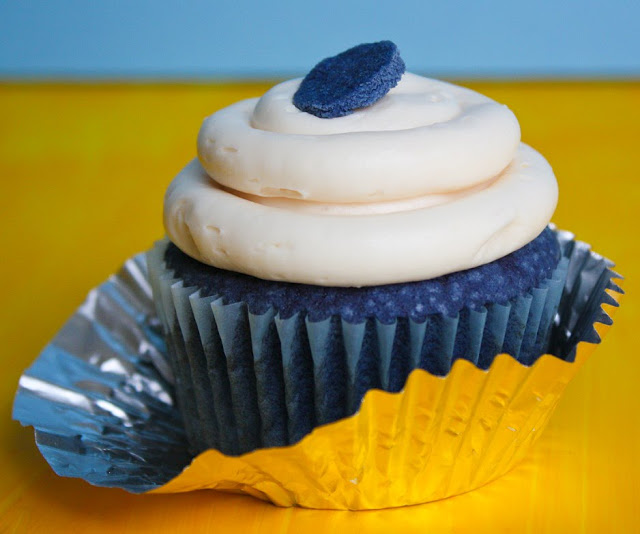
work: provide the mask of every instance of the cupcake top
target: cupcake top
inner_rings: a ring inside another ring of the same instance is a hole
[[[198,156],[174,179],[165,196],[165,227],[170,238],[184,253],[205,264],[267,279],[330,286],[364,286],[423,280],[485,264],[521,248],[539,235],[549,222],[557,203],[557,185],[553,172],[542,156],[521,142],[518,121],[507,107],[466,88],[400,71],[405,69],[393,44],[388,42],[360,46],[322,62],[303,80],[295,79],[276,85],[261,98],[241,101],[206,118],[198,136]]]

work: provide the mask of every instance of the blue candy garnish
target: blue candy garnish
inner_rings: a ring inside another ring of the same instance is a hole
[[[334,118],[348,115],[357,109],[369,106],[381,99],[392,88],[396,86],[405,70],[405,65],[395,44],[389,40],[373,43],[362,44],[347,50],[335,56],[327,58],[318,63],[306,76],[293,97],[293,104],[300,110],[321,118]]]

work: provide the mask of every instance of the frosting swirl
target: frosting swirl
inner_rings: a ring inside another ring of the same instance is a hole
[[[195,159],[175,179],[165,195],[165,227],[171,240],[185,253],[206,264],[267,279],[331,286],[362,286],[421,280],[481,265],[513,252],[535,238],[549,222],[557,201],[557,186],[553,172],[542,156],[521,142],[517,119],[509,109],[471,90],[406,73],[398,85],[374,105],[340,118],[322,119],[297,110],[290,101],[301,80],[284,81],[259,98],[239,102],[206,118],[198,138],[199,162]]]
[[[301,80],[293,80],[276,86],[259,99],[241,101],[216,113],[205,120],[198,138],[198,155],[203,166],[217,182],[235,190],[265,197],[282,197],[334,203],[359,202],[399,199],[431,193],[442,193],[470,187],[497,175],[512,161],[520,139],[519,123],[509,108],[471,90],[406,73],[397,86],[375,104],[345,117],[325,120],[300,111],[290,102]]]

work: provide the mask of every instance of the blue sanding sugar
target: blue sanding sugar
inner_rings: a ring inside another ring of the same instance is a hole
[[[348,115],[357,109],[369,106],[381,99],[392,88],[396,86],[405,70],[405,65],[395,44],[390,41],[381,41],[374,43],[361,44],[337,55],[323,60],[312,69],[303,80],[293,98],[293,104],[300,110],[321,118],[333,118]]]
[[[319,321],[337,314],[350,323],[361,323],[365,318],[375,317],[384,323],[392,323],[397,317],[408,317],[420,322],[433,313],[454,316],[465,307],[476,310],[489,303],[505,303],[529,291],[552,273],[560,260],[560,249],[553,231],[547,228],[536,239],[513,253],[485,265],[423,281],[356,288],[344,287],[329,287],[264,280],[252,276],[207,266],[187,256],[171,243],[166,250],[165,260],[169,269],[175,271],[176,278],[183,279],[185,287],[197,287],[203,296],[218,296],[223,298],[225,303],[246,302],[252,314],[263,314],[272,306],[285,319],[299,312],[307,313],[311,321]]]

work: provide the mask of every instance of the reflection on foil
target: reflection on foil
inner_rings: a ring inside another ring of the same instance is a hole
[[[121,488],[138,493],[157,488],[176,476],[191,461],[181,419],[173,400],[172,376],[154,307],[143,254],[126,262],[119,272],[89,294],[86,300],[20,379],[13,412],[14,419],[35,428],[36,442],[44,457],[59,475],[82,478],[95,485]],[[568,278],[549,344],[551,353],[573,362],[578,341],[598,343],[600,339],[593,326],[596,322],[611,324],[611,319],[601,308],[601,303],[617,305],[604,289],[622,292],[613,281],[618,275],[611,271],[612,263],[591,251],[587,244],[575,241],[569,232],[558,232],[558,238],[565,255],[571,258]]]
[[[177,475],[190,461],[181,420],[173,401],[172,375],[164,356],[165,351],[154,309],[143,255],[126,262],[121,271],[89,294],[86,300],[21,378],[14,406],[14,418],[36,429],[36,442],[43,455],[59,475],[80,477],[95,485],[120,487],[133,492],[141,492],[157,487]]]
[[[569,361],[573,361],[578,342],[600,343],[600,338],[594,327],[594,323],[612,324],[612,320],[601,308],[602,304],[617,306],[615,300],[605,292],[605,288],[622,293],[621,289],[612,280],[621,277],[612,270],[613,262],[590,250],[590,246],[584,242],[576,241],[571,233],[559,230],[557,234],[564,255],[570,257],[569,270],[559,310],[555,320],[556,326],[550,339],[549,352],[560,356]]]

